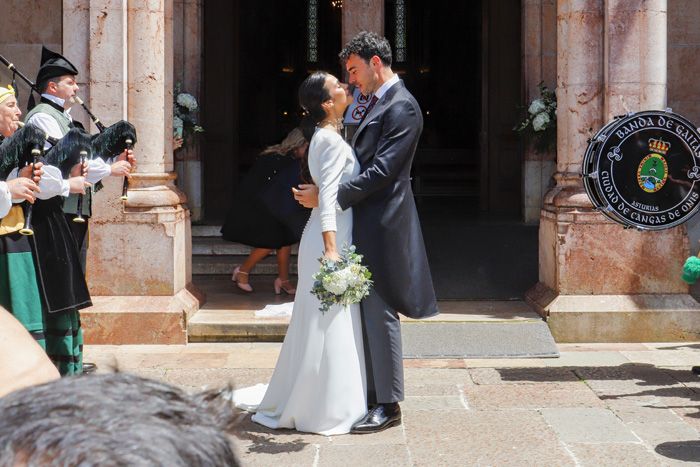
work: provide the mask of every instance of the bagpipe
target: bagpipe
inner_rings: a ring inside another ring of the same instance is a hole
[[[99,140],[97,150],[93,152],[106,161],[115,155],[120,154],[125,150],[131,150],[137,141],[136,130],[134,126],[128,122],[122,120],[107,128],[102,122],[87,106],[77,95],[73,98],[76,103],[80,104],[100,132],[92,137],[96,140],[102,133],[109,133],[104,139]],[[33,91],[41,96],[41,92],[33,82],[23,74],[10,62],[0,54],[0,62],[4,64],[13,74],[13,87],[16,76],[20,77],[30,88],[30,93]],[[128,183],[128,177],[124,177],[121,197],[122,201],[127,199]],[[46,135],[46,140],[54,147],[57,143],[57,139]],[[106,149],[119,150],[119,152],[105,152]],[[82,205],[81,198],[78,203]]]
[[[35,126],[29,125],[21,127],[11,136],[3,141],[2,145],[0,145],[0,178],[5,179],[13,169],[17,169],[18,171],[27,166],[31,166],[31,173],[30,178],[33,178],[35,167],[40,160],[43,153],[43,148],[46,140],[44,132]],[[33,205],[27,201],[23,201],[22,206],[24,218],[24,225],[19,229],[19,233],[23,235],[33,235],[32,217]]]
[[[92,137],[80,128],[73,128],[50,149],[46,154],[45,159],[47,164],[57,167],[61,172],[63,179],[70,178],[72,169],[75,165],[80,164],[81,168],[92,152]],[[78,205],[77,214],[73,221],[79,223],[84,223],[85,219],[82,216],[83,195],[81,193],[78,198]]]

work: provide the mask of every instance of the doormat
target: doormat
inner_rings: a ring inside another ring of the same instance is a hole
[[[405,358],[518,358],[554,358],[559,356],[556,344],[547,325],[543,320],[529,320],[486,322],[446,322],[420,321],[402,322],[403,353]]]

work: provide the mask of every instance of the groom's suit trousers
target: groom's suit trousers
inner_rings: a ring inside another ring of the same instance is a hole
[[[374,289],[361,303],[361,306],[366,366],[368,404],[401,402],[404,398],[404,384],[402,344],[400,322],[397,312],[387,305]]]

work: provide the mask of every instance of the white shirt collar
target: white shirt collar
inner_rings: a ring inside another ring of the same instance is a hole
[[[375,97],[376,96],[378,100],[395,84],[399,82],[399,78],[398,74],[395,73],[392,78],[391,78],[387,81],[383,83],[375,93]]]
[[[65,102],[65,100],[60,98],[56,96],[45,93],[41,96],[53,102],[62,107],[64,107]],[[64,108],[64,113],[70,117],[70,112],[71,108],[67,109]]]

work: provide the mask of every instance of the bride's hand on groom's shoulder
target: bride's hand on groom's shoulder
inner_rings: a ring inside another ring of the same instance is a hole
[[[318,207],[318,187],[313,184],[301,184],[298,189],[293,187],[292,186],[292,191],[295,199],[303,206],[307,208],[313,208]]]

